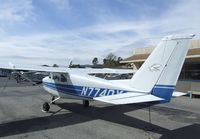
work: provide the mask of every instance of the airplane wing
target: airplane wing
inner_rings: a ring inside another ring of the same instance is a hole
[[[20,70],[24,71],[22,70],[29,71],[38,71],[51,72],[66,73],[67,71],[67,69],[66,68],[56,67],[51,67],[35,66],[24,66],[18,65],[8,64],[8,65],[6,64],[2,65],[4,64],[0,64],[0,68],[3,69],[16,70]]]
[[[142,93],[129,92],[127,93],[114,95],[108,96],[98,97],[94,98],[94,100],[98,100],[99,101],[108,103],[113,104],[119,105],[124,104],[140,103],[144,102],[148,102],[159,101],[164,100],[164,99],[154,96],[154,95]]]
[[[35,66],[28,66],[14,65],[10,63],[11,64],[0,64],[0,68],[2,69],[19,70],[36,71],[53,72],[62,73],[66,73],[83,74],[87,74],[104,73],[115,73],[119,74],[128,73],[133,73],[137,72],[131,69],[116,69],[104,68],[100,69],[84,68],[76,68],[54,67]]]

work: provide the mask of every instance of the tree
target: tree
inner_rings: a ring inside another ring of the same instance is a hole
[[[93,65],[97,65],[98,63],[99,62],[97,57],[95,57],[95,59],[94,57],[92,61]]]
[[[106,58],[103,59],[104,66],[109,67],[114,67],[119,66],[119,64],[117,56],[116,57],[113,53],[109,53],[106,57]]]
[[[124,60],[120,57],[117,58],[118,63],[120,63],[120,61]]]
[[[53,67],[60,67],[56,64],[53,64]]]
[[[103,60],[103,64],[106,65],[107,61],[107,59],[105,57]]]
[[[108,61],[116,61],[117,57],[117,55],[116,57],[113,53],[109,53],[106,58]]]
[[[51,67],[49,65],[43,64],[45,65],[41,65],[44,67]]]

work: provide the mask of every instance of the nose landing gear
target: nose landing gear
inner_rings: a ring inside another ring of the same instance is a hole
[[[56,97],[52,97],[52,101],[50,103],[46,102],[43,104],[42,111],[44,112],[48,112],[50,108],[51,103],[52,104],[55,104],[55,100],[56,102],[59,98],[60,100],[60,97],[54,98]]]

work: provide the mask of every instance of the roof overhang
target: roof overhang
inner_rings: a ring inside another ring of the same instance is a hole
[[[188,55],[187,57],[186,55],[186,60],[198,62],[200,62],[200,55]],[[140,59],[136,60],[129,60],[125,61],[127,60],[121,61],[119,62],[123,64],[128,63],[140,63],[145,61],[147,59]]]

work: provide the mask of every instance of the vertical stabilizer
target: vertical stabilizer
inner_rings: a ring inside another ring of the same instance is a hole
[[[180,73],[182,68],[183,63],[185,59],[189,46],[190,41],[195,35],[191,34],[193,35],[173,35],[165,37],[164,37],[151,54],[145,62],[141,67],[136,73],[131,80],[130,86],[137,89],[142,90],[146,92],[150,92],[154,95],[165,99],[169,101],[173,92]]]

